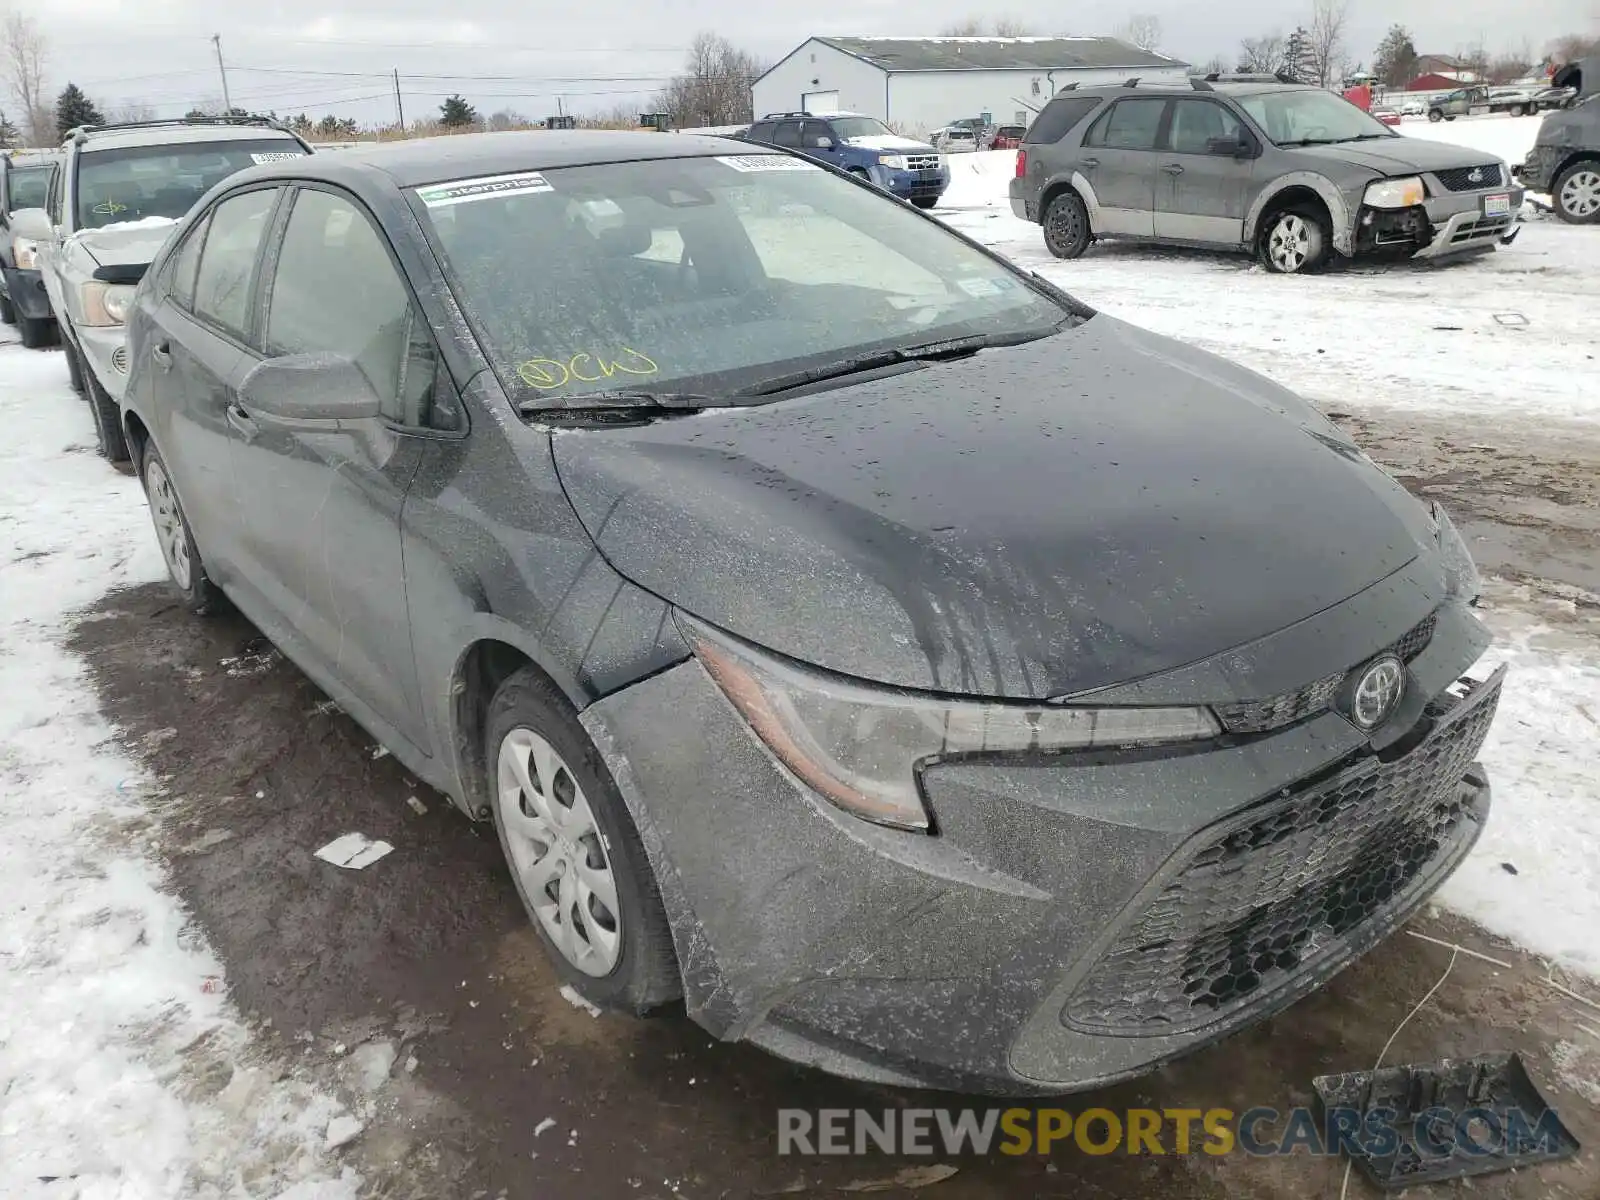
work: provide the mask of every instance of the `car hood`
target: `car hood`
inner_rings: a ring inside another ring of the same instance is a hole
[[[1413,561],[1432,535],[1421,507],[1306,404],[1256,373],[1100,314],[1080,327],[1025,345],[755,408],[720,410],[633,427],[552,433],[553,452],[570,501],[606,559],[632,581],[717,626],[799,660],[880,683],[966,695],[1048,698],[1151,675],[1242,645],[1337,604]]]
[[[1385,176],[1397,176],[1479,165],[1498,160],[1495,154],[1401,135],[1391,139],[1292,148],[1296,154],[1315,160],[1329,160],[1364,167]]]
[[[170,218],[149,216],[138,221],[117,223],[75,234],[75,242],[90,255],[99,266],[150,264],[177,222]]]
[[[935,150],[930,144],[896,135],[877,135],[845,139],[847,145],[855,148],[895,152],[918,152],[931,153]]]
[[[1551,111],[1544,116],[1537,135],[1535,144],[1540,147],[1562,149],[1581,146],[1594,141],[1600,133],[1600,102],[1591,101],[1578,108]]]

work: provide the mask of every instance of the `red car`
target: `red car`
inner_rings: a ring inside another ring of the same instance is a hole
[[[1383,107],[1371,109],[1370,115],[1385,125],[1394,126],[1400,125],[1402,120],[1400,113],[1395,109]]]
[[[1024,126],[1018,125],[1004,125],[998,127],[990,148],[996,150],[1014,149],[1019,148],[1026,130]]]

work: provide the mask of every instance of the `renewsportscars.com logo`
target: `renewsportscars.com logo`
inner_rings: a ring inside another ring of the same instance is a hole
[[[1505,1110],[1477,1107],[1455,1110],[1439,1106],[1402,1119],[1394,1109],[1330,1107],[1321,1115],[1304,1106],[1285,1110],[1263,1107],[1246,1110],[1182,1108],[1113,1110],[1093,1107],[1078,1113],[1058,1108],[958,1109],[954,1108],[778,1110],[778,1154],[782,1155],[975,1155],[1048,1155],[1058,1150],[1094,1155],[1245,1154],[1264,1157],[1301,1153],[1316,1156],[1348,1154],[1378,1158],[1396,1154],[1404,1141],[1413,1141],[1423,1159],[1461,1155],[1476,1157],[1552,1152],[1562,1145],[1561,1126],[1554,1110],[1545,1109],[1534,1119],[1517,1107]]]

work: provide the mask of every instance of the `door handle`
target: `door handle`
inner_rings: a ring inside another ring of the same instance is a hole
[[[1162,167],[1163,171],[1174,176],[1181,175],[1185,169],[1181,164],[1167,164]]]
[[[241,407],[235,403],[229,403],[226,410],[227,420],[246,442],[252,441],[259,432],[259,427],[252,417]]]
[[[168,342],[162,341],[151,345],[151,358],[164,369],[171,366],[172,360]]]
[[[1094,170],[1099,164],[1099,160],[1095,158],[1080,159],[1080,166],[1086,170]]]

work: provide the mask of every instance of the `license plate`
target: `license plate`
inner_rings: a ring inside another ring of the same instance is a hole
[[[1483,205],[1483,211],[1486,216],[1505,216],[1510,214],[1510,194],[1484,196]]]

